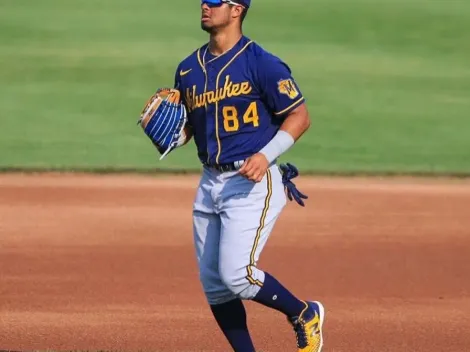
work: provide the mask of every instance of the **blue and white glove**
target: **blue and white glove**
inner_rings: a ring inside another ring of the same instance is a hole
[[[299,205],[304,206],[305,205],[302,199],[308,199],[308,196],[304,195],[297,189],[295,185],[291,180],[299,175],[298,169],[293,165],[289,163],[284,164],[280,164],[280,168],[282,172],[282,181],[285,187],[289,200],[291,201],[294,199]]]
[[[160,153],[161,154],[160,161],[174,149],[184,144],[185,140],[184,128],[187,121],[187,114],[185,106],[180,102],[180,94],[178,90],[170,88],[161,88],[148,100],[142,112],[138,124],[140,124],[146,134]]]

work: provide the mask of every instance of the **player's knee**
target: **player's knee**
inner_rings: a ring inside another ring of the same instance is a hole
[[[261,284],[258,280],[250,279],[248,272],[246,267],[234,267],[227,266],[223,267],[219,267],[220,276],[222,281],[225,285],[233,294],[242,299],[252,299],[256,294],[259,290]]]
[[[219,265],[219,271],[220,277],[225,286],[234,294],[236,295],[243,290],[245,284],[244,280],[243,275],[240,269],[230,265]]]
[[[222,304],[234,299],[236,297],[226,286],[221,280],[219,275],[218,270],[215,270],[211,267],[207,267],[201,266],[199,272],[199,279],[202,285],[204,293],[209,304],[212,305]]]

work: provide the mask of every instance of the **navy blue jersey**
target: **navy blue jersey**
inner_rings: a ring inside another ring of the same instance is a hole
[[[178,65],[175,77],[175,88],[179,89],[188,113],[188,124],[192,127],[199,158],[202,163],[223,164],[245,159],[258,152],[270,141],[277,132],[285,116],[303,102],[304,98],[292,76],[290,68],[280,59],[262,48],[244,35],[233,48],[223,54],[216,57],[210,54],[207,44],[195,51]]]

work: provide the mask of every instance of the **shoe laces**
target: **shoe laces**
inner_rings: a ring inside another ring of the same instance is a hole
[[[296,335],[297,343],[297,347],[299,348],[303,348],[307,347],[308,343],[307,338],[307,333],[305,327],[305,322],[300,318],[295,321],[292,322],[294,331]]]

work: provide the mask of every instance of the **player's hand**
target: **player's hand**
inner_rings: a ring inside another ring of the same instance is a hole
[[[260,182],[263,178],[266,173],[269,166],[269,163],[264,154],[260,153],[257,153],[245,160],[244,164],[242,166],[239,170],[240,174],[250,180],[256,182]]]

